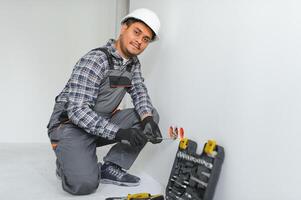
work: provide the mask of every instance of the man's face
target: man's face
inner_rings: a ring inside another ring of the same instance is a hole
[[[129,25],[123,24],[121,28],[120,37],[120,52],[124,57],[128,58],[139,55],[141,53],[142,53],[151,41],[152,36],[152,32],[150,28],[143,23],[139,22],[134,22],[133,24]]]

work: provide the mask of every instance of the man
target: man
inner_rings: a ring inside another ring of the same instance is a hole
[[[57,168],[56,173],[61,178],[63,189],[69,193],[78,195],[89,194],[97,189],[99,182],[127,186],[137,186],[140,182],[140,178],[125,172],[130,168],[147,141],[156,144],[162,142],[162,136],[158,126],[159,116],[152,105],[141,75],[141,68],[137,56],[153,41],[158,40],[158,33],[160,26],[160,21],[155,13],[147,9],[137,9],[125,17],[121,23],[121,29],[119,37],[116,41],[112,39],[103,47],[92,50],[82,57],[76,64],[69,80],[61,93],[56,97],[54,109],[48,127],[48,134],[57,158],[56,162]],[[96,147],[112,144],[116,143],[104,158],[103,164],[97,162]],[[130,95],[134,105],[133,109],[116,110],[127,91]]]

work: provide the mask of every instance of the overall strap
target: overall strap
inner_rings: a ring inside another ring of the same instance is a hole
[[[99,48],[94,49],[91,51],[99,50],[103,52],[103,54],[104,52],[106,56],[109,64],[109,69],[112,70],[114,69],[114,64],[112,58],[112,57],[109,52],[107,48],[101,47]]]
[[[130,72],[130,74],[133,66],[133,64],[130,64],[132,65],[128,65],[126,68],[126,71]]]

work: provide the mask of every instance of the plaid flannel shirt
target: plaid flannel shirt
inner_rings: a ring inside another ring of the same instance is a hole
[[[67,111],[69,119],[75,124],[82,128],[87,132],[91,134],[100,136],[109,139],[114,139],[119,127],[115,124],[111,123],[110,119],[100,116],[92,109],[94,106],[97,98],[100,85],[104,80],[109,69],[109,65],[106,57],[104,53],[100,51],[91,51],[83,56],[76,64],[71,75],[71,76],[62,92],[61,92],[57,98],[57,102],[67,102]],[[131,97],[136,111],[141,117],[145,114],[151,114],[153,109],[151,101],[144,84],[144,80],[141,73],[141,66],[137,57],[130,58],[123,66],[123,60],[114,46],[115,41],[111,38],[105,46],[113,57],[114,67],[116,69],[125,70],[127,64],[132,64],[132,87],[127,90]]]

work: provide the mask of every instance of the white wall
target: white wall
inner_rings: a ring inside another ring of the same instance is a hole
[[[253,1],[243,0],[185,0],[131,0],[131,10],[140,7],[146,7],[154,10],[160,16],[162,24],[160,41],[151,45],[141,57],[147,85],[153,100],[161,115],[161,128],[166,134],[168,126],[176,124],[185,128],[188,137],[197,141],[202,145],[207,139],[214,138],[221,145],[225,147],[226,157],[216,194],[216,200],[301,200],[301,193],[300,189],[301,177],[300,169],[301,165],[300,125],[301,101],[301,2],[296,0],[257,0]],[[165,184],[168,178],[178,143],[166,143],[157,147],[149,145],[143,155],[141,163],[145,162],[143,167],[151,174]]]
[[[300,139],[301,88],[300,72],[301,60],[301,3],[296,0],[263,0],[259,1],[235,0],[230,1],[222,0],[164,0],[131,0],[131,10],[140,7],[150,8],[157,12],[162,21],[161,40],[151,45],[141,57],[147,85],[154,103],[161,115],[161,128],[165,133],[169,125],[178,125],[184,127],[189,138],[199,141],[201,145],[209,138],[215,138],[226,150],[226,158],[215,198],[219,200],[300,200],[301,194],[298,187],[301,181],[301,176],[298,170],[301,164],[299,139]],[[109,0],[70,0],[66,1],[28,0],[0,0],[0,88],[1,94],[0,103],[1,115],[0,142],[48,142],[45,128],[53,107],[54,98],[61,90],[69,76],[75,62],[90,49],[104,44],[107,39],[114,36],[115,1]],[[166,185],[177,146],[177,142],[165,143],[159,146],[148,145],[137,162],[149,173]]]
[[[46,126],[52,110],[54,102],[54,98],[62,89],[68,78],[75,63],[80,57],[91,49],[103,45],[110,38],[114,37],[115,27],[115,16],[116,2],[111,0],[67,0],[63,1],[59,0],[25,0],[21,1],[15,0],[0,0],[0,7],[0,86],[1,96],[0,103],[1,115],[0,142],[49,142],[46,133]]]

